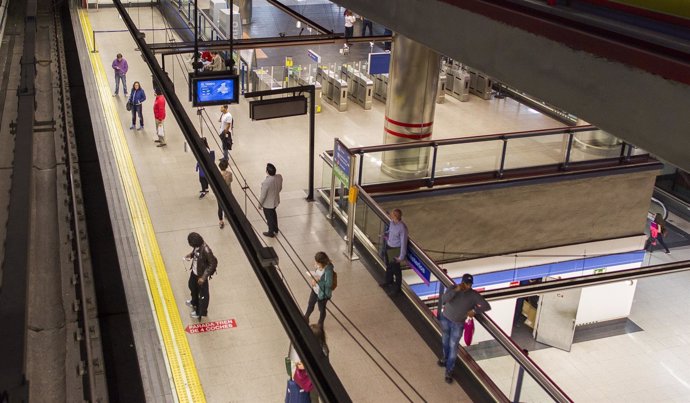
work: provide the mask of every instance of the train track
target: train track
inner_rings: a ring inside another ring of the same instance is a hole
[[[108,402],[108,395],[85,215],[70,93],[60,10],[67,4],[60,0],[11,0],[8,4],[8,12],[0,54],[6,54],[0,82],[5,107],[0,118],[0,148],[14,151],[0,153],[0,167],[10,174],[0,177],[0,207],[8,218],[0,239],[4,239],[4,248],[0,250],[2,261],[0,292],[0,396],[0,402],[41,401],[75,401]]]

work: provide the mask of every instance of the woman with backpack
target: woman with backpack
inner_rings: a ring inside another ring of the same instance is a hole
[[[307,322],[317,303],[319,308],[319,316],[318,325],[323,328],[326,312],[326,304],[332,295],[332,291],[337,283],[335,277],[334,266],[325,252],[318,252],[315,256],[315,271],[308,272],[311,278],[311,284],[312,290],[309,297],[308,306],[304,316]]]

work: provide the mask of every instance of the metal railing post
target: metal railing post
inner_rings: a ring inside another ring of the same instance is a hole
[[[565,170],[567,169],[569,164],[574,136],[573,132],[569,131],[568,134],[568,141],[566,153],[565,158],[565,160],[562,166],[562,169]]]
[[[358,154],[359,156],[359,168],[357,185],[362,186],[363,168],[363,166],[364,152],[360,150]]]
[[[497,176],[502,179],[505,164],[505,160],[507,149],[507,144],[508,140],[504,136],[503,140],[503,144],[501,160],[500,165]]]
[[[435,171],[436,167],[437,159],[438,144],[434,143],[433,146],[433,152],[432,163],[429,181],[428,187],[433,187],[435,179]]]
[[[96,47],[96,30],[92,30],[92,38],[93,46],[92,53],[98,53],[98,51]]]

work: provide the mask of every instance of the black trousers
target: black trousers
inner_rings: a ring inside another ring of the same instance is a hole
[[[369,29],[369,35],[373,35],[373,25],[371,20],[364,19],[363,24],[362,36],[366,36],[367,28]]]
[[[207,280],[200,286],[197,281],[199,277],[192,272],[190,272],[190,277],[188,282],[188,286],[191,294],[191,304],[195,309],[196,313],[200,316],[207,316],[208,307],[210,299],[209,285],[209,281]]]
[[[398,263],[395,258],[399,256],[400,252],[400,248],[387,247],[386,250],[386,270],[385,283],[389,284],[393,284],[393,290],[400,290],[402,279],[401,265],[399,261]]]
[[[275,208],[270,209],[264,207],[263,209],[265,217],[266,217],[268,228],[268,232],[275,234],[279,232],[278,225],[278,219],[277,215],[276,210]]]
[[[326,315],[326,307],[328,299],[319,300],[318,297],[314,291],[312,291],[309,298],[308,305],[307,309],[305,313],[305,317],[308,323],[310,315],[313,311],[316,304],[318,303],[319,313],[319,318],[318,322],[319,326],[323,327]]]
[[[204,176],[199,176],[199,180],[201,187],[201,191],[205,192],[208,191],[209,184],[207,178]]]
[[[664,240],[663,236],[660,232],[657,236],[656,240],[665,250],[668,254],[670,252]],[[644,248],[650,252],[654,251],[654,245],[652,245],[652,237],[650,236],[647,240]]]
[[[137,114],[139,115],[140,126],[144,127],[144,123],[142,109],[142,104],[136,105],[133,104],[131,112],[132,116],[132,126],[135,126]]]

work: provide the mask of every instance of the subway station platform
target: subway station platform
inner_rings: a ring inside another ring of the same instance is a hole
[[[128,274],[132,293],[146,291],[150,299],[136,301],[151,304],[155,317],[147,317],[143,308],[134,326],[152,333],[152,323],[160,343],[149,348],[162,351],[167,362],[165,371],[159,367],[157,376],[170,376],[171,392],[157,391],[151,401],[267,402],[284,401],[287,376],[284,363],[290,343],[230,228],[220,229],[216,215],[217,203],[212,193],[201,200],[194,156],[186,149],[184,139],[169,110],[165,125],[167,147],[156,147],[151,76],[115,9],[103,7],[80,15],[85,40],[80,48],[84,71],[91,73],[94,109],[101,111],[97,132],[101,156],[120,176],[111,184],[113,201],[119,196],[128,203],[117,212],[111,207],[111,219],[119,221],[123,247],[129,248]],[[360,261],[350,261],[344,256],[345,246],[341,232],[326,218],[327,210],[318,202],[305,201],[308,184],[308,121],[306,117],[251,122],[245,99],[229,108],[235,120],[231,168],[234,177],[232,191],[259,235],[267,227],[256,200],[268,161],[274,164],[284,180],[278,214],[281,233],[276,239],[262,238],[279,253],[281,272],[300,307],[305,310],[310,289],[303,273],[312,268],[314,253],[324,250],[334,262],[339,284],[330,303],[325,326],[331,362],[354,402],[440,401],[470,401],[458,383],[443,383],[443,370],[436,366],[438,352],[432,351]],[[682,291],[690,278],[688,274],[641,280],[631,318],[644,332],[578,343],[569,354],[552,348],[538,351],[531,356],[575,401],[688,401],[690,379],[690,347],[686,335],[687,314],[661,303],[658,289],[664,288],[664,299],[672,294],[687,303]],[[448,97],[445,103],[436,105],[433,139],[556,128],[563,124],[509,98],[485,100],[474,97],[462,103]],[[375,100],[371,111],[352,105],[343,113],[326,104],[316,119],[316,153],[333,148],[334,137],[353,147],[382,144],[385,105]],[[204,322],[226,323],[205,329],[189,316],[187,281],[189,274],[181,257],[190,251],[185,237],[193,230],[201,234],[219,259],[218,272],[210,282],[211,294],[209,315]],[[114,80],[110,63],[121,52],[129,63],[128,87],[138,80],[148,96],[144,106],[144,130],[129,130],[132,115],[125,109],[126,97],[113,95]],[[180,99],[187,100],[187,55],[167,61]],[[130,10],[141,28],[165,28],[162,18],[154,8],[139,7]],[[218,156],[222,155],[215,132],[196,118],[196,110],[189,102],[187,112]],[[521,159],[540,158],[542,144],[536,141],[519,154]],[[687,246],[668,255],[653,254],[652,259],[661,261],[690,256]],[[98,53],[90,52],[92,31],[121,31],[97,34]],[[214,123],[221,114],[215,107],[205,109]],[[317,186],[326,180],[318,163],[315,176]],[[315,51],[336,55],[332,48]],[[656,368],[652,376],[642,376],[650,368]],[[500,370],[513,371],[512,365]]]

